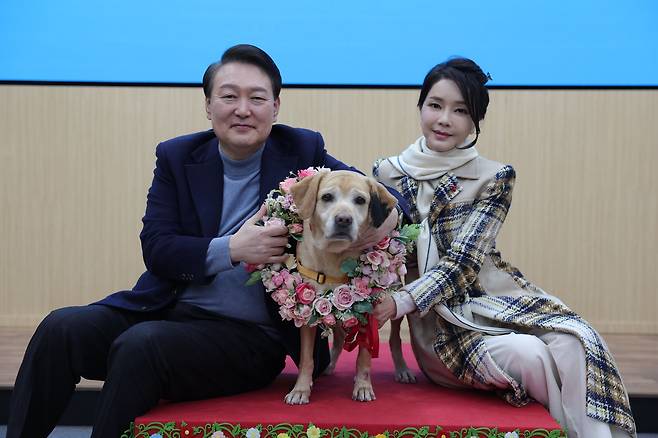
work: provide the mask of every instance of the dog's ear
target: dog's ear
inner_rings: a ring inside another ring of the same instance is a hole
[[[392,209],[396,207],[397,203],[397,199],[393,195],[389,193],[385,186],[375,180],[369,179],[370,189],[370,200],[369,211],[371,220],[374,227],[377,228],[386,220]]]
[[[317,194],[320,182],[329,171],[327,170],[322,170],[311,176],[306,177],[293,185],[290,189],[291,194],[298,211],[299,216],[303,219],[307,219],[311,217],[315,209]]]

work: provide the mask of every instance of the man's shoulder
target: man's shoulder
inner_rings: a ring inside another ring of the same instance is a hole
[[[213,130],[207,130],[183,135],[166,140],[157,145],[156,155],[161,156],[167,156],[170,161],[175,162],[203,161],[208,158],[209,151],[218,149],[216,147],[212,147],[212,143],[217,141]]]
[[[183,135],[166,140],[160,143],[159,147],[168,148],[184,148],[189,147],[193,148],[206,143],[216,137],[212,129],[203,131]]]
[[[283,145],[287,145],[291,147],[314,145],[322,145],[322,137],[318,132],[304,128],[297,128],[282,124],[276,124],[272,126],[272,130],[269,137],[274,141]]]

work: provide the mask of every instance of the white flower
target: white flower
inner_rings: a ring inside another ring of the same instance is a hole
[[[260,438],[260,432],[257,428],[253,428],[248,429],[245,434],[246,438]]]
[[[212,438],[226,438],[225,434],[221,431],[216,431],[209,437]]]
[[[519,435],[514,431],[510,432],[505,433],[504,438],[519,438]]]

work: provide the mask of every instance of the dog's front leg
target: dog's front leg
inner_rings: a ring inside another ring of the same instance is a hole
[[[416,378],[412,371],[408,367],[402,353],[401,338],[400,333],[402,320],[405,318],[400,318],[396,320],[390,320],[391,328],[389,338],[389,344],[395,368],[395,381],[402,383],[416,383]]]
[[[342,351],[344,344],[346,334],[343,328],[338,325],[333,328],[333,339],[332,346],[330,352],[330,363],[322,374],[328,375],[332,375],[334,371],[338,360]]]
[[[371,380],[371,357],[370,353],[366,348],[359,346],[357,361],[357,371],[354,382],[354,387],[352,396],[353,400],[362,401],[372,401],[376,399]]]
[[[312,379],[314,366],[314,344],[317,327],[302,326],[300,329],[301,341],[299,371],[296,383],[292,390],[285,396],[285,402],[292,405],[305,404],[309,403],[310,399],[311,390],[313,383]]]

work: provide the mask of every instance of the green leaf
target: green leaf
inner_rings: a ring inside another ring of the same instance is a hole
[[[403,237],[412,241],[416,241],[419,235],[422,227],[418,224],[408,224],[403,226],[400,232],[401,237]]]
[[[354,311],[360,313],[372,313],[373,311],[373,307],[371,303],[367,301],[361,301],[353,304],[352,309]]]
[[[340,267],[341,271],[347,274],[348,276],[353,277],[355,274],[356,269],[358,265],[357,259],[353,258],[347,258],[342,262]]]
[[[307,324],[308,326],[312,326],[318,319],[318,315],[313,313]]]
[[[250,274],[249,278],[245,284],[246,286],[250,286],[256,284],[261,281],[261,272],[260,270],[256,270]]]

